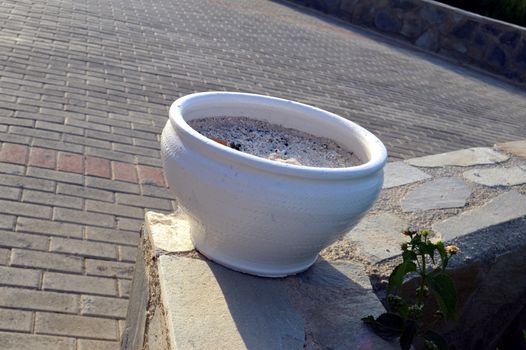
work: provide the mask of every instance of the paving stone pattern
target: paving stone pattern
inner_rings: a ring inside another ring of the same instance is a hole
[[[400,185],[385,188],[374,207],[357,226],[347,233],[342,241],[335,243],[336,248],[329,246],[327,256],[331,258],[331,251],[346,250],[346,241],[356,248],[353,253],[358,254],[371,264],[380,264],[401,255],[400,244],[408,240],[400,232],[409,227],[418,227],[432,230],[433,238],[459,244],[462,251],[467,245],[466,240],[472,234],[489,230],[516,220],[524,220],[526,216],[526,162],[519,157],[509,157],[490,148],[480,148],[475,152],[471,149],[462,150],[407,160],[408,164],[420,164],[421,168],[407,169],[396,164],[401,162],[391,163],[390,167],[401,171],[385,171],[386,183],[400,183]],[[486,238],[480,238],[476,247],[478,252],[488,255],[498,247]],[[425,178],[414,176],[415,170],[420,171],[424,170],[430,173]],[[520,142],[521,147],[517,146],[516,154],[521,154],[526,147],[526,143]],[[440,166],[436,163],[456,165]],[[505,163],[502,158],[509,158]],[[523,229],[520,234],[526,234]]]
[[[111,0],[105,1],[1,0],[0,25],[0,240],[1,309],[16,321],[0,325],[0,342],[5,349],[98,349],[117,348],[124,302],[106,309],[107,298],[127,299],[135,251],[145,208],[170,211],[174,207],[162,177],[158,135],[166,122],[169,104],[177,97],[196,91],[217,90],[247,91],[294,99],[336,112],[365,126],[385,141],[393,160],[467,147],[480,146],[517,139],[526,134],[526,93],[509,85],[384,41],[341,23],[278,2],[247,0],[169,1]],[[94,300],[89,308],[86,300]]]

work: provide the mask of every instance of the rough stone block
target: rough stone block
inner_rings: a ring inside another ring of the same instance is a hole
[[[406,164],[402,161],[398,162],[387,163],[384,169],[384,180],[383,189],[386,189],[416,182],[431,178],[431,176],[416,168]]]
[[[406,161],[409,164],[420,167],[432,167],[455,166],[469,166],[487,164],[493,164],[505,161],[509,159],[509,156],[497,152],[490,148],[477,147],[439,154],[410,159]]]
[[[420,48],[432,51],[437,51],[439,48],[439,40],[438,35],[434,32],[430,30],[428,30],[419,36],[417,40],[415,41],[415,45]]]
[[[526,160],[526,140],[521,140],[519,141],[515,141],[504,143],[499,143],[495,145],[496,149],[521,158]],[[526,56],[526,51],[525,54]]]
[[[374,23],[377,29],[381,31],[386,32],[398,33],[402,26],[401,19],[397,18],[394,12],[390,11],[381,11],[376,15]]]
[[[495,167],[496,168],[477,169],[469,170],[463,173],[463,176],[467,179],[476,183],[491,187],[500,186],[512,186],[526,183],[526,169],[518,166],[509,168]]]
[[[433,225],[433,230],[440,235],[444,241],[449,241],[477,231],[486,228],[522,217],[526,215],[526,197],[515,191],[510,191],[500,195],[482,206],[455,216]]]
[[[150,211],[146,213],[145,220],[145,231],[156,250],[160,250],[166,252],[185,252],[193,250],[194,246],[190,237],[190,227],[184,213],[181,211],[168,215],[166,215]]]
[[[172,348],[184,349],[189,348],[204,349],[221,348],[244,349],[302,349],[305,338],[303,320],[290,303],[284,281],[259,278],[241,274],[227,269],[210,261],[181,257],[162,255],[159,260],[159,276],[162,300],[167,314],[167,322]]]
[[[401,201],[403,209],[406,211],[412,211],[449,208],[462,207],[465,205],[467,199],[471,194],[471,190],[462,179],[455,177],[444,177],[426,183],[421,185],[407,194]]]
[[[383,213],[378,215],[370,216],[365,217],[355,228],[345,235],[345,238],[353,243],[358,245],[360,253],[367,257],[370,262],[374,263],[400,255],[400,245],[406,241],[405,237],[401,233],[410,224],[392,213]]]

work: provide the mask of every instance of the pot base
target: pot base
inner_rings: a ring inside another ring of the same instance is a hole
[[[261,264],[234,259],[230,257],[222,255],[216,251],[209,250],[204,246],[195,245],[194,241],[195,249],[207,258],[212,261],[235,271],[261,277],[280,278],[296,274],[303,272],[312,266],[316,261],[318,257],[317,254],[313,259],[291,266],[279,266],[265,264]]]

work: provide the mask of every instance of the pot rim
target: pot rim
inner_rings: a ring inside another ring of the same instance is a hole
[[[364,177],[381,171],[387,160],[387,151],[380,139],[366,129],[353,122],[325,110],[305,104],[275,97],[249,93],[227,92],[201,92],[183,96],[172,103],[169,112],[169,120],[175,131],[185,138],[193,141],[202,146],[208,148],[216,154],[235,162],[262,170],[287,175],[311,178],[319,178],[344,179]],[[214,141],[201,134],[191,127],[183,118],[184,111],[195,104],[208,103],[223,97],[229,97],[242,98],[246,101],[260,102],[264,100],[290,108],[309,110],[330,118],[336,119],[350,129],[355,135],[360,137],[370,153],[370,159],[365,163],[355,166],[339,168],[317,167],[299,165],[277,162],[246,153],[238,151]]]

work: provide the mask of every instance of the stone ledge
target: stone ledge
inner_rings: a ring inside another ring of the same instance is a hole
[[[190,228],[181,212],[169,215],[147,212],[143,232],[143,245],[140,249],[123,339],[122,349],[142,349],[147,345],[150,350],[159,349],[317,349],[321,348],[350,349],[396,349],[398,345],[388,343],[371,333],[361,320],[365,315],[382,313],[384,308],[374,293],[363,265],[355,262],[331,262],[321,259],[310,269],[304,273],[282,279],[270,279],[251,276],[230,270],[207,259],[188,246]]]
[[[494,186],[486,181],[474,181],[465,174],[483,173],[485,178],[498,178],[504,169],[526,169],[526,159],[520,157],[526,142],[518,142],[504,154],[489,148],[468,149],[428,157],[421,167],[406,164],[417,161],[391,163],[385,173],[387,184],[376,204],[360,224],[339,241],[323,251],[318,262],[306,272],[283,279],[265,279],[234,272],[209,261],[192,248],[187,220],[181,212],[169,215],[147,212],[143,235],[143,246],[140,250],[123,344],[131,345],[122,349],[143,349],[143,341],[150,349],[185,348],[191,343],[200,348],[236,348],[317,349],[322,348],[359,349],[370,343],[369,349],[396,349],[398,344],[388,344],[365,328],[360,318],[368,314],[379,314],[384,310],[369,281],[375,281],[375,291],[381,296],[385,280],[392,268],[399,260],[399,244],[405,239],[399,232],[409,224],[432,229],[432,238],[454,242],[462,250],[451,262],[451,274],[456,281],[460,300],[460,322],[441,330],[452,344],[460,348],[473,348],[480,342],[494,348],[502,334],[489,329],[503,329],[518,322],[519,311],[526,308],[525,296],[526,286],[522,281],[526,268],[522,260],[526,250],[526,184],[515,181]],[[420,205],[416,199],[434,201]],[[483,312],[478,309],[481,302],[485,304]],[[453,193],[442,189],[456,188]],[[433,164],[433,159],[442,165]]]

